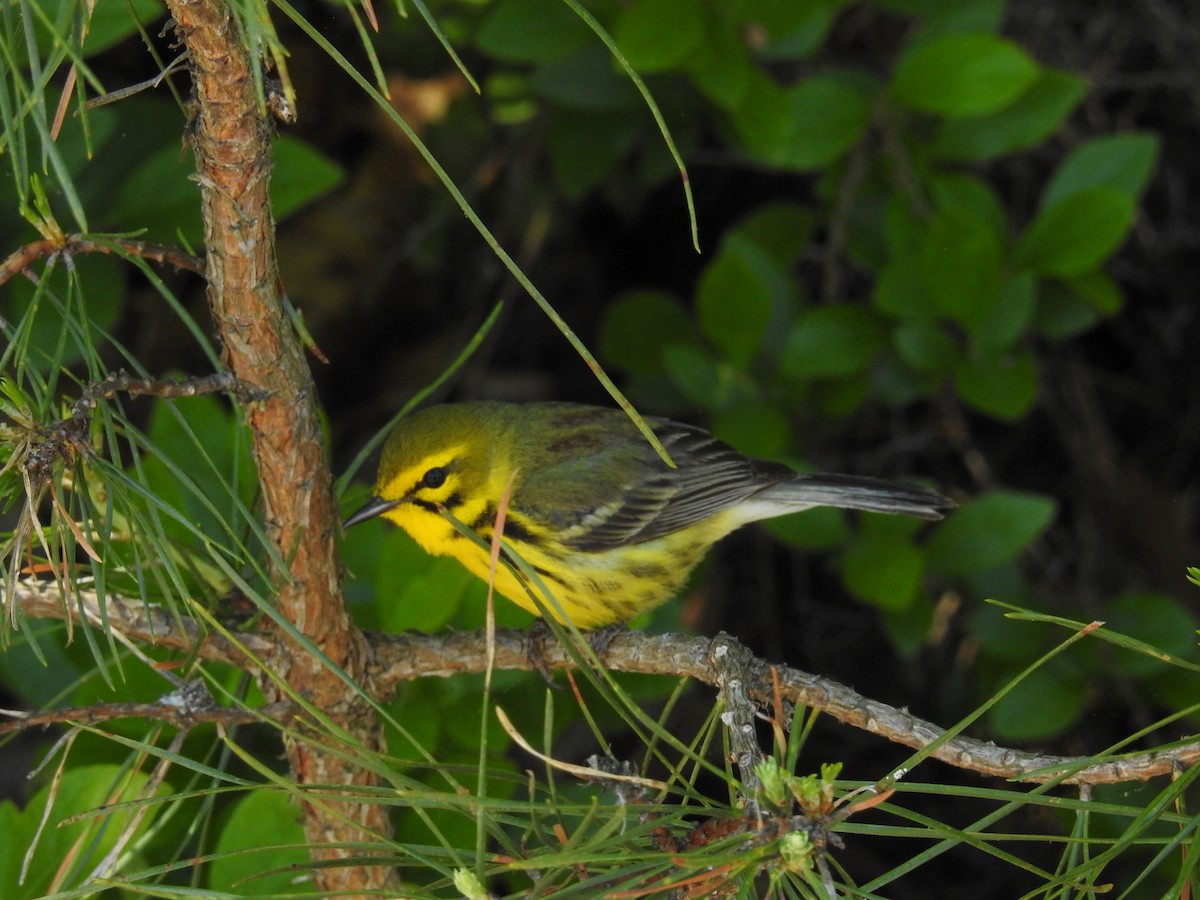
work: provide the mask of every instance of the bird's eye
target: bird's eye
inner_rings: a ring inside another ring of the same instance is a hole
[[[424,475],[422,480],[425,487],[431,489],[435,489],[439,488],[446,482],[448,475],[447,470],[442,467],[434,467],[427,471]]]

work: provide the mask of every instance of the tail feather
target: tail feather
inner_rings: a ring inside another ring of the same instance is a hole
[[[782,507],[775,515],[817,506],[826,506],[893,514],[903,514],[931,520],[941,519],[944,511],[954,506],[953,501],[938,493],[918,486],[864,476],[817,474],[801,474],[790,480],[774,484],[753,497],[754,504],[765,503]]]

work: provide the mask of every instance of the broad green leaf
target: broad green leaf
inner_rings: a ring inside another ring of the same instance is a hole
[[[933,153],[942,159],[980,162],[1036,146],[1056,131],[1076,107],[1086,92],[1086,83],[1082,78],[1060,70],[1046,69],[1036,81],[1009,106],[989,115],[967,120],[949,119],[942,123],[933,145]]]
[[[97,3],[89,10],[88,29],[84,48],[85,56],[93,56],[137,33],[139,21],[152,36],[158,29],[154,23],[166,15],[166,8],[162,0],[130,0],[122,3]]]
[[[137,847],[139,839],[155,821],[159,806],[151,802],[146,809],[133,805],[147,785],[148,777],[142,772],[129,773],[124,767],[113,764],[71,765],[65,768],[52,796],[50,787],[41,787],[20,813],[7,801],[0,805],[0,819],[7,851],[0,854],[0,895],[9,900],[46,897],[57,878],[57,890],[68,890],[82,886],[85,878],[115,847],[124,830],[135,825],[135,816],[145,815],[137,824],[128,846]],[[35,834],[37,838],[24,883],[18,882],[26,850],[35,844]],[[48,803],[50,807],[43,826],[41,820]],[[75,815],[81,818],[69,824],[62,823]],[[115,806],[123,801],[131,805]]]
[[[932,321],[938,319],[942,311],[924,285],[922,263],[914,256],[901,256],[894,259],[884,268],[876,282],[872,297],[872,305],[881,312],[898,319],[916,321]]]
[[[777,406],[762,401],[737,405],[716,415],[712,422],[712,433],[750,457],[776,459],[786,451],[791,439],[790,431],[787,419]]]
[[[1083,188],[1051,206],[1043,207],[1019,240],[1015,253],[1017,263],[1041,274],[1063,277],[1075,276],[1097,268],[1120,246],[1132,225],[1136,204],[1132,197],[1108,187]]]
[[[598,348],[601,357],[611,364],[628,372],[652,372],[662,369],[662,355],[664,347],[671,343],[693,343],[697,337],[695,325],[685,306],[671,294],[651,289],[641,289],[622,294],[607,306],[599,331]]]
[[[1096,138],[1077,146],[1061,164],[1047,186],[1041,204],[1046,210],[1088,188],[1108,188],[1127,197],[1132,203],[1139,198],[1154,169],[1158,152],[1158,139],[1142,132]]]
[[[947,330],[939,324],[920,321],[912,321],[901,324],[894,333],[893,342],[901,358],[915,369],[928,372],[939,372],[944,371],[958,360],[961,354],[959,345]]]
[[[816,219],[812,210],[798,204],[782,201],[760,205],[737,223],[729,234],[736,235],[760,248],[782,269],[792,266],[799,260],[810,242]]]
[[[980,178],[963,172],[936,172],[929,178],[929,191],[937,209],[959,208],[967,211],[985,223],[1002,241],[1009,230],[1008,211],[992,185]]]
[[[536,95],[562,107],[594,116],[596,112],[634,111],[640,118],[645,113],[637,89],[626,75],[617,69],[607,47],[590,45],[563,58],[547,62],[537,66],[529,80],[530,87]],[[592,121],[582,132],[593,140],[602,139],[601,130],[610,127],[606,120]]]
[[[865,91],[834,75],[820,75],[804,80],[789,88],[783,88],[764,77],[748,91],[744,103],[734,112],[734,123],[744,148],[754,157],[773,166],[801,170],[818,169],[835,162],[864,136],[870,117],[870,98]]]
[[[1120,287],[1102,270],[1094,270],[1072,278],[1045,282],[1042,288],[1033,324],[1039,332],[1053,339],[1064,339],[1080,333],[1094,326],[1102,316],[1110,316],[1119,311],[1124,301]]]
[[[1179,599],[1161,594],[1129,594],[1114,598],[1105,603],[1102,617],[1107,628],[1149,645],[1164,653],[1185,658],[1194,658],[1197,628],[1200,624]],[[1162,672],[1168,666],[1157,658],[1126,649],[1114,648],[1111,658],[1125,675],[1142,678]]]
[[[679,67],[698,49],[704,37],[705,29],[702,6],[690,0],[639,0],[623,7],[618,15],[612,30],[614,40],[633,68],[642,72],[659,72]]]
[[[845,515],[841,510],[828,507],[821,507],[764,521],[761,526],[777,537],[791,545],[811,550],[829,549],[843,544],[849,533]]]
[[[985,353],[996,354],[1008,349],[1022,337],[1032,321],[1038,297],[1037,279],[1030,273],[1023,272],[1006,279],[1000,287],[996,303],[986,315],[973,323],[969,333],[978,347]]]
[[[108,220],[121,230],[147,229],[150,238],[174,243],[180,233],[188,243],[199,245],[202,240],[199,188],[193,180],[194,164],[189,157],[181,156],[178,146],[168,146],[160,149],[142,163],[122,185],[115,198]],[[283,135],[274,142],[274,164],[270,188],[276,219],[281,220],[295,210],[330,190],[342,180],[344,174],[340,168],[302,141]]]
[[[961,506],[937,526],[926,547],[930,566],[946,574],[963,574],[996,567],[1016,558],[1049,525],[1055,514],[1056,506],[1051,498],[1030,493],[1001,490],[985,494]]]
[[[865,530],[856,537],[841,557],[841,571],[843,583],[856,596],[884,610],[895,612],[909,608],[916,597],[925,565],[924,553],[912,544],[906,533],[892,533],[879,529]]]
[[[886,330],[877,316],[867,309],[845,305],[834,305],[806,310],[788,335],[780,366],[781,374],[794,379],[847,376],[865,370],[887,343]]]
[[[989,317],[999,300],[1003,245],[1002,238],[988,222],[968,209],[956,206],[937,210],[930,218],[919,258],[922,283],[936,305],[946,314],[970,330]]]
[[[1031,741],[1048,738],[1069,728],[1083,713],[1089,687],[1082,677],[1063,671],[1055,660],[1031,673],[989,711],[988,722],[999,738],[1009,741]]]
[[[227,891],[239,897],[290,895],[298,891],[297,875],[311,863],[297,802],[283,792],[264,789],[250,791],[234,805],[217,838],[214,859],[207,865],[209,890]]]
[[[1037,370],[1032,356],[1027,349],[1019,347],[996,355],[981,354],[961,361],[954,371],[954,383],[957,392],[964,402],[979,411],[1001,420],[1010,421],[1020,418],[1032,407],[1038,392]]]
[[[772,314],[773,294],[771,279],[765,265],[770,260],[751,252],[752,246],[744,240],[725,240],[717,257],[705,269],[697,286],[696,305],[700,328],[707,338],[729,360],[739,367],[746,368],[762,347],[765,331]]]
[[[728,112],[736,110],[745,97],[751,85],[761,74],[740,30],[731,23],[723,21],[710,23],[707,37],[687,60],[686,67],[689,76],[701,93],[717,107]]]
[[[911,108],[952,118],[973,118],[997,112],[1013,103],[1040,75],[1040,67],[1019,45],[991,34],[951,34],[911,46],[898,60],[890,90],[898,100]]]
[[[689,344],[669,344],[663,351],[664,368],[672,383],[686,398],[699,407],[710,410],[721,410],[726,408],[745,391],[745,385],[740,382],[737,368],[730,364],[721,362],[703,348]]]
[[[621,114],[607,114],[556,108],[551,119],[548,142],[552,166],[557,181],[568,196],[577,198],[598,185],[610,174],[617,163],[628,154],[634,145],[638,134],[638,125],[634,118]]]
[[[563,4],[538,0],[500,0],[490,7],[475,36],[476,47],[496,59],[516,63],[540,63],[566,57],[594,38],[588,26]]]

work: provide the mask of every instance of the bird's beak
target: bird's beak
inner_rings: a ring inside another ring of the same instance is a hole
[[[368,502],[348,517],[343,524],[344,529],[380,515],[400,505],[404,500],[389,501],[379,497],[372,497]]]

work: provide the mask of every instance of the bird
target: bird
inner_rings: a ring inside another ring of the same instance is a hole
[[[864,476],[800,473],[781,463],[749,458],[700,427],[654,416],[645,419],[675,464],[668,465],[621,409],[571,403],[475,401],[431,405],[401,420],[388,436],[380,459],[374,496],[345,520],[345,528],[381,516],[406,531],[428,554],[453,557],[507,599],[538,616],[550,615],[584,630],[618,626],[672,598],[714,543],[747,523],[821,506],[939,519],[954,503],[940,493],[918,486]],[[489,549],[505,492],[508,498],[500,531],[506,564],[492,565]],[[455,528],[453,517],[481,538],[475,542]]]

